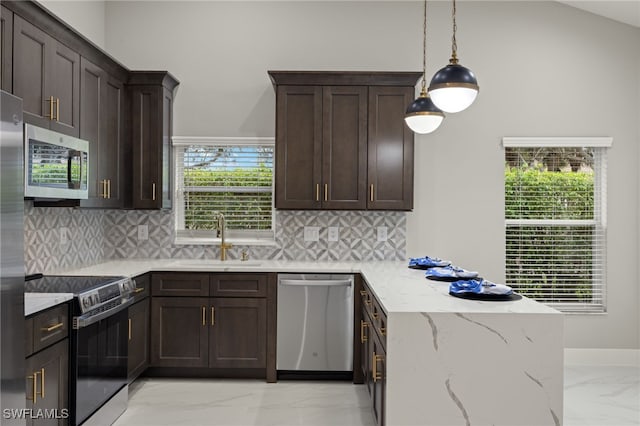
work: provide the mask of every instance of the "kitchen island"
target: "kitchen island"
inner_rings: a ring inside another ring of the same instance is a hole
[[[115,260],[77,269],[57,271],[60,275],[114,275],[135,276],[154,271],[333,273],[360,273],[387,315],[385,423],[392,425],[560,425],[563,417],[563,316],[560,312],[529,299],[493,302],[460,299],[448,295],[448,283],[425,280],[423,271],[408,269],[405,262],[315,262],[252,260],[247,262],[179,259],[141,259],[137,260]]]

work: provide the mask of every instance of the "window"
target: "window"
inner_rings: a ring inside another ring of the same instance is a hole
[[[174,149],[176,185],[175,207],[176,241],[185,243],[212,242],[216,238],[217,218],[221,212],[225,218],[227,235],[230,240],[245,240],[249,243],[255,243],[261,240],[273,240],[273,163],[274,143],[273,138],[211,138],[175,137],[173,141]]]
[[[611,138],[504,138],[505,158],[506,283],[522,294],[566,312],[605,312],[606,197],[606,147],[611,146]]]

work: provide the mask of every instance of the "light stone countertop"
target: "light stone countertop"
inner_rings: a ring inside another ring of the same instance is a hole
[[[25,304],[25,316],[31,315],[49,308],[65,302],[73,298],[73,293],[25,293],[24,306]]]
[[[562,315],[559,311],[525,297],[516,301],[488,301],[466,300],[448,295],[448,283],[428,280],[424,277],[424,271],[409,269],[404,261],[359,262],[355,261],[346,262],[251,260],[245,262],[236,260],[223,261],[215,260],[169,259],[135,259],[133,260],[112,260],[85,267],[57,271],[54,275],[106,275],[134,277],[152,271],[197,272],[271,272],[294,273],[361,273],[387,313],[462,313],[551,314]]]

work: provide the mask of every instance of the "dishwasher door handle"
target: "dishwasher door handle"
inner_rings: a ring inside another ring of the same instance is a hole
[[[304,280],[284,279],[279,280],[279,285],[288,286],[321,286],[330,287],[347,286],[347,287],[352,285],[351,280]]]

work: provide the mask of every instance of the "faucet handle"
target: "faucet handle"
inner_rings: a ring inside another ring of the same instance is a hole
[[[246,249],[243,249],[241,252],[241,261],[248,261],[249,257],[247,252]]]

